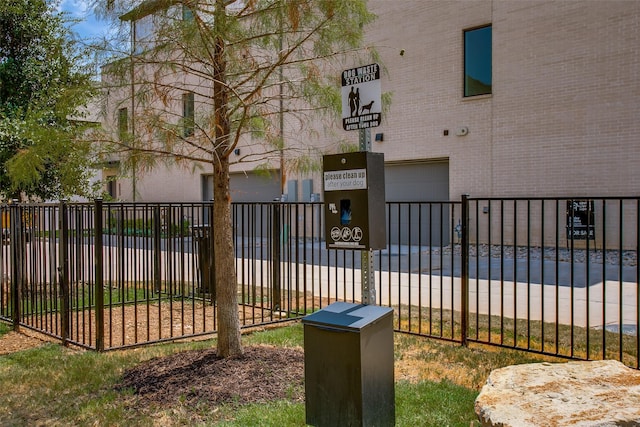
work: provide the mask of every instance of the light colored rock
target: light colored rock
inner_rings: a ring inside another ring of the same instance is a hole
[[[617,361],[589,361],[591,362],[541,363],[510,366],[492,371],[475,402],[475,411],[483,426],[517,427],[542,426],[546,427],[561,426],[599,427],[620,426],[640,426],[640,372],[628,367]]]

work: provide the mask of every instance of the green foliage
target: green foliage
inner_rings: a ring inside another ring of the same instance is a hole
[[[44,0],[7,0],[0,3],[0,194],[6,197],[15,197],[21,194],[43,198],[50,198],[80,194],[87,190],[89,146],[78,138],[86,128],[78,119],[83,118],[80,108],[86,104],[94,91],[88,71],[80,66],[84,61],[86,53],[78,50],[65,26],[64,17],[55,11],[55,6]]]
[[[124,156],[122,164],[140,170],[155,167],[159,159],[200,161],[216,165],[216,158],[225,157],[234,162],[245,161],[279,167],[278,160],[283,155],[287,169],[309,168],[310,161],[298,161],[299,155],[307,156],[313,143],[310,137],[317,127],[306,125],[312,120],[327,120],[329,128],[333,127],[341,109],[340,84],[336,64],[357,61],[366,56],[368,61],[375,52],[363,46],[364,27],[376,19],[367,9],[365,0],[268,0],[237,2],[226,8],[219,6],[230,2],[188,2],[190,19],[182,19],[182,4],[154,3],[152,9],[134,8],[137,3],[127,0],[112,0],[102,11],[117,19],[124,14],[129,18],[152,20],[154,24],[151,39],[140,43],[134,61],[135,74],[135,138],[114,140],[111,149]],[[122,59],[108,65],[108,89],[121,88],[122,106],[131,106],[131,52],[123,52]],[[176,102],[185,90],[193,91],[196,105],[195,134],[185,136],[181,127],[180,109]],[[230,133],[222,135],[223,124],[216,122],[216,109],[230,126]],[[241,156],[230,156],[236,146],[254,146]],[[217,83],[221,86],[223,102],[215,101],[213,88]],[[192,86],[176,75],[198,77]],[[217,42],[225,47],[223,53],[216,50]]]

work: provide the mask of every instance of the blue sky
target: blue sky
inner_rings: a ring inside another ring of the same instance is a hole
[[[85,39],[90,39],[103,36],[108,31],[108,26],[106,22],[97,20],[93,14],[90,6],[90,0],[62,0],[58,10],[66,12],[70,18],[79,19],[82,21],[73,25],[72,30],[79,34],[80,38]]]

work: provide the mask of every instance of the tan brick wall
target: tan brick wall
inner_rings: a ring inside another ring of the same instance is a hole
[[[637,194],[640,182],[637,165],[640,160],[639,132],[640,58],[640,1],[396,1],[376,0],[369,4],[380,17],[369,32],[369,39],[377,45],[389,73],[383,82],[383,91],[393,91],[393,104],[381,127],[373,131],[385,133],[385,142],[374,145],[374,150],[385,152],[386,161],[450,158],[450,194],[453,199],[466,192],[476,196],[628,195]],[[478,99],[462,99],[463,29],[489,23],[493,26],[493,95]],[[455,137],[455,128],[467,126],[470,134],[463,137]],[[442,136],[445,129],[450,131],[449,137]]]
[[[460,1],[410,0],[370,0],[370,8],[380,17],[367,31],[367,41],[376,46],[387,72],[382,79],[382,90],[393,93],[393,102],[381,125],[371,133],[384,133],[384,143],[373,142],[374,151],[383,152],[387,162],[449,160],[449,197],[457,200],[464,192],[478,197],[527,196],[637,195],[640,187],[640,123],[640,1],[624,0],[581,1],[471,0]],[[486,24],[493,24],[493,95],[463,99],[463,30]],[[200,175],[189,171],[153,171],[139,182],[138,189],[160,194],[142,198],[146,200],[174,197],[200,199]],[[337,122],[334,130],[318,126],[317,139],[304,138],[304,142],[321,148],[314,155],[334,149],[339,140],[358,142],[357,132],[344,132]],[[295,139],[301,132],[300,123],[286,121],[294,124],[284,133]],[[456,136],[456,130],[464,126],[470,130],[467,136]],[[313,177],[318,193],[320,180],[317,172]],[[306,178],[289,173],[287,179]]]

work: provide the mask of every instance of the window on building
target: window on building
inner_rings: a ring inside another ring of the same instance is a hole
[[[118,110],[118,136],[120,141],[126,140],[128,133],[128,108],[122,108]]]
[[[492,26],[487,26],[466,31],[464,31],[464,96],[467,97],[492,93]]]
[[[107,192],[112,200],[116,200],[117,198],[117,182],[114,176],[108,178],[107,183]]]
[[[195,117],[194,112],[194,92],[187,92],[182,95],[183,103],[183,134],[185,137],[190,136],[194,134],[194,121]]]
[[[146,51],[148,51],[154,48],[156,41],[156,33],[155,28],[157,28],[157,23],[153,21],[156,19],[151,13],[150,15],[144,16],[134,21],[132,27],[133,34],[132,35],[132,45],[134,54],[140,54]]]

